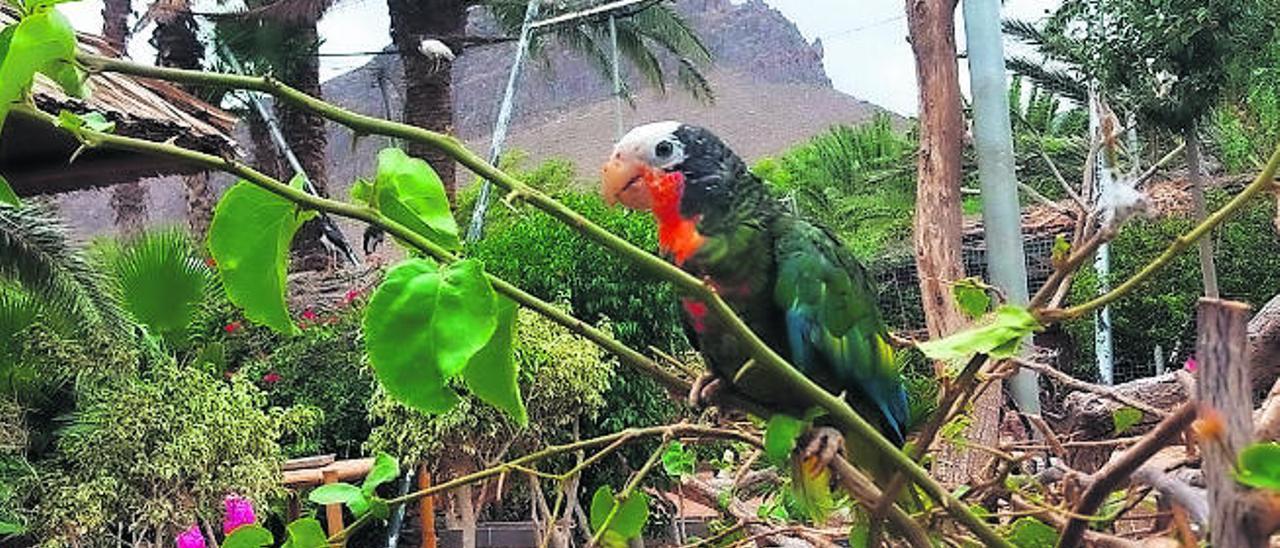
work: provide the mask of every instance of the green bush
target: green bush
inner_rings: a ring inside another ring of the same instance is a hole
[[[308,428],[314,418],[305,413],[265,407],[265,395],[243,376],[233,376],[228,383],[202,371],[168,362],[155,365],[138,377],[110,378],[78,385],[77,411],[59,436],[57,454],[41,463],[34,530],[40,539],[56,544],[113,545],[117,524],[125,524],[125,537],[135,534],[164,543],[197,518],[209,523],[221,523],[222,498],[232,492],[263,504],[282,495],[278,470],[283,457],[278,440],[287,434]]]
[[[1194,245],[1137,290],[1111,305],[1116,372],[1132,371],[1147,372],[1152,370],[1154,347],[1159,344],[1166,353],[1177,350],[1179,362],[1171,364],[1175,368],[1194,351],[1196,302],[1204,290]],[[1214,233],[1219,283],[1222,296],[1260,306],[1280,290],[1280,245],[1273,227],[1274,206],[1271,200],[1261,200],[1247,208]],[[1131,276],[1162,252],[1174,239],[1192,228],[1192,220],[1184,216],[1173,216],[1145,222],[1139,220],[1126,227],[1112,244],[1111,252],[1113,284]],[[1083,318],[1065,324],[1075,351],[1074,375],[1092,379],[1096,374],[1092,318]],[[1070,294],[1070,302],[1079,303],[1096,294],[1097,278],[1087,264],[1076,276]],[[1222,192],[1210,191],[1210,205],[1221,205],[1228,197]]]
[[[306,436],[285,448],[288,457],[335,453],[341,458],[353,458],[362,454],[362,444],[367,440],[370,430],[367,409],[372,394],[373,380],[369,370],[363,366],[364,351],[361,339],[361,309],[354,307],[339,310],[332,316],[322,317],[312,325],[305,325],[300,335],[280,341],[268,355],[251,360],[241,371],[245,377],[259,386],[265,392],[269,404],[274,407],[304,406],[316,410],[323,415],[316,427],[314,436]]]

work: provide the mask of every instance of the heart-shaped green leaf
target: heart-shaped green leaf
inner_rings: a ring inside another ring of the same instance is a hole
[[[970,318],[979,318],[986,313],[991,303],[991,297],[987,290],[988,286],[979,279],[971,277],[958,280],[952,285],[953,295],[960,310]]]
[[[25,91],[29,89],[36,73],[51,67],[57,68],[55,64],[73,62],[76,48],[75,33],[69,21],[57,10],[49,9],[32,10],[17,23],[0,31],[0,129],[12,105],[23,98]]]
[[[677,478],[692,475],[695,470],[696,457],[693,451],[688,449],[680,442],[676,441],[667,446],[661,457],[663,468],[667,475]]]
[[[1143,419],[1143,414],[1140,410],[1130,407],[1122,407],[1116,409],[1112,414],[1114,430],[1114,434],[1119,435],[1123,433],[1139,423]]]
[[[313,503],[322,505],[339,504],[345,504],[357,498],[364,497],[361,489],[353,485],[342,482],[339,482],[320,486],[312,490],[307,498]]]
[[[797,443],[797,439],[807,426],[806,422],[781,413],[775,413],[769,420],[766,429],[764,441],[766,457],[776,466],[781,466],[786,464]]]
[[[1025,308],[1009,305],[1004,305],[997,309],[991,321],[985,325],[959,332],[941,339],[927,341],[919,344],[918,348],[928,357],[935,360],[954,363],[963,363],[977,353],[988,354],[991,358],[1000,359],[1010,358],[1017,355],[1021,341],[1042,327],[1032,314]]]
[[[384,452],[377,453],[377,455],[371,468],[362,485],[362,489],[367,495],[371,495],[378,486],[394,479],[399,476],[399,464],[396,458]]]
[[[399,149],[389,148],[381,151],[378,156],[378,167],[374,194],[379,212],[450,251],[461,249],[456,221],[453,217],[443,185],[439,177],[425,161],[409,156]],[[361,189],[360,194],[366,194],[367,190]]]
[[[273,536],[270,531],[260,525],[251,524],[249,525],[243,525],[237,528],[228,535],[221,544],[222,548],[262,548],[266,546],[270,546],[274,540]]]
[[[629,540],[640,536],[649,516],[648,496],[642,492],[635,491],[614,511],[618,503],[609,485],[603,485],[593,494],[589,517],[593,529],[600,531],[608,520],[608,526],[602,535],[602,544],[611,548],[626,546]]]
[[[372,296],[365,310],[364,323],[366,349],[378,379],[390,395],[406,405],[428,413],[438,413],[451,409],[458,397],[445,384],[446,380],[461,372],[475,354],[487,344],[497,328],[497,299],[480,263],[474,260],[463,260],[441,268],[426,259],[409,259],[393,268]]]
[[[1280,443],[1271,442],[1269,443],[1255,443],[1242,450],[1238,457],[1236,476],[1238,482],[1251,487],[1280,491]]]
[[[232,303],[241,308],[248,319],[289,335],[300,332],[291,319],[286,303],[287,271],[290,245],[294,235],[304,222],[314,216],[315,212],[301,211],[290,201],[243,180],[230,188],[217,205],[209,231],[208,247],[220,273],[227,296]]]
[[[1058,533],[1056,529],[1040,521],[1030,517],[1021,517],[1012,523],[1008,540],[1019,548],[1053,548],[1058,543]]]
[[[323,530],[319,521],[313,518],[301,518],[289,524],[286,529],[287,540],[281,548],[329,548],[327,537]]]
[[[481,400],[507,413],[517,424],[524,426],[529,421],[517,380],[519,371],[514,355],[514,344],[517,322],[517,306],[512,300],[500,296],[497,300],[497,325],[493,335],[482,349],[473,356],[463,373],[468,389]]]

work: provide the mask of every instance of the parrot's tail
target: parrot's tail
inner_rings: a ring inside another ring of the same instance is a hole
[[[795,453],[791,458],[791,492],[797,504],[812,523],[820,525],[826,522],[835,506],[831,485],[831,473],[829,468],[821,464],[816,456],[803,457]]]

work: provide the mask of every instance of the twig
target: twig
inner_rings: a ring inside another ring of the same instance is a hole
[[[1263,169],[1250,184],[1226,204],[1208,216],[1189,232],[1176,238],[1157,258],[1149,263],[1136,274],[1108,292],[1082,304],[1063,309],[1042,310],[1039,315],[1042,320],[1058,321],[1080,317],[1106,305],[1127,294],[1171,262],[1174,258],[1242,208],[1252,198],[1271,187],[1277,171],[1280,167],[1280,146],[1279,144]]]
[[[646,461],[619,493],[615,498],[615,503],[606,517],[597,529],[587,547],[596,547],[622,507],[632,495],[641,482],[661,459],[662,454],[667,446],[666,440],[670,438],[670,435],[666,435],[663,442],[657,447]]]
[[[1079,515],[1092,515],[1105,500],[1108,494],[1159,450],[1175,441],[1194,419],[1196,415],[1195,403],[1186,403],[1160,423],[1137,444],[1130,448],[1117,459],[1108,463],[1094,476],[1094,480],[1082,497],[1073,513]],[[1067,548],[1079,545],[1083,532],[1087,527],[1087,521],[1073,517],[1067,524],[1063,531],[1058,544],[1059,548]]]
[[[361,133],[395,137],[431,146],[457,160],[469,169],[559,220],[586,237],[613,251],[646,272],[671,283],[690,296],[707,304],[709,309],[741,342],[753,359],[778,377],[780,390],[788,390],[829,412],[831,417],[847,435],[853,435],[882,455],[893,465],[906,473],[922,490],[983,541],[996,546],[1013,546],[929,476],[925,469],[902,453],[842,399],[828,392],[800,372],[760,339],[717,293],[714,288],[653,254],[647,252],[591,222],[580,214],[504,172],[470,151],[457,138],[410,125],[387,121],[346,110],[305,94],[270,77],[255,77],[149,66],[107,57],[79,53],[76,60],[92,72],[114,72],[195,85],[226,87],[264,92]],[[79,133],[112,142],[120,148],[190,159],[214,157],[157,143],[109,135],[82,128]],[[273,191],[309,208],[326,201],[282,185]],[[331,202],[362,220],[377,219],[382,216],[372,209]],[[516,292],[545,305],[564,318],[568,316],[506,283],[505,290],[493,282],[496,289],[524,304],[510,292]],[[641,354],[647,373],[668,379],[673,377]],[[608,342],[613,350],[628,352],[634,351],[601,334],[600,339]],[[399,225],[404,234],[443,252],[425,239]],[[222,170],[235,162],[208,163],[196,159],[196,163]],[[261,180],[274,181],[259,174]]]
[[[1130,397],[1121,394],[1112,387],[1103,386],[1078,380],[1048,365],[1020,358],[1016,358],[1015,363],[1021,367],[1025,367],[1046,375],[1069,387],[1093,393],[1115,401],[1123,405],[1134,408],[1147,414],[1157,417],[1167,417],[1170,413]]]

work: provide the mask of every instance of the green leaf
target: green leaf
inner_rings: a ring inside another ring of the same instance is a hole
[[[1008,537],[1009,541],[1019,548],[1053,548],[1058,542],[1058,533],[1054,528],[1031,517],[1023,517],[1014,521],[1011,525],[1011,531]]]
[[[678,478],[692,475],[695,470],[696,456],[692,450],[686,449],[681,442],[677,441],[667,446],[661,458],[664,471],[670,476],[674,478]]]
[[[991,298],[987,290],[989,286],[976,277],[971,277],[956,281],[952,287],[953,295],[960,310],[970,318],[977,318],[983,316],[991,305]]]
[[[776,413],[770,419],[767,425],[764,440],[766,457],[777,466],[785,465],[796,445],[798,438],[807,426],[805,422],[787,415]]]
[[[350,196],[354,202],[370,206],[376,208],[376,201],[374,198],[374,184],[364,178],[359,178],[354,183],[349,192]]]
[[[1139,423],[1143,419],[1143,414],[1140,410],[1130,407],[1122,407],[1115,410],[1112,414],[1114,429],[1114,434],[1119,435],[1123,433]]]
[[[368,500],[369,511],[375,519],[386,520],[390,517],[390,506],[386,500],[378,497],[373,497]]]
[[[1071,246],[1069,242],[1064,234],[1058,234],[1055,238],[1051,250],[1051,261],[1054,266],[1059,265],[1066,261],[1070,254]]]
[[[517,324],[517,305],[508,298],[498,297],[497,302],[497,325],[493,335],[481,350],[473,356],[463,373],[463,377],[471,393],[485,402],[507,413],[518,425],[525,426],[528,422],[528,418],[517,380],[519,373],[518,365],[514,357],[514,346]]]
[[[600,531],[611,513],[613,517],[602,535],[603,544],[610,547],[619,547],[626,546],[626,541],[640,536],[649,515],[648,496],[642,492],[634,491],[615,512],[615,508],[618,504],[610,486],[602,485],[593,495],[590,509],[589,518],[593,530]]]
[[[174,229],[146,233],[135,239],[124,243],[108,244],[100,247],[105,269],[114,274],[112,278],[122,305],[133,317],[174,348],[183,349],[189,344],[190,330],[213,283],[213,274],[208,265],[196,256],[196,251],[185,232]]]
[[[457,225],[450,208],[443,184],[438,176],[425,161],[409,156],[399,149],[389,148],[381,151],[378,156],[378,167],[374,194],[379,212],[450,251],[461,249]]]
[[[372,494],[377,487],[399,476],[399,464],[396,458],[384,452],[379,452],[376,457],[370,471],[364,480],[362,485],[362,489],[365,494]]]
[[[252,524],[240,526],[224,539],[221,545],[222,548],[260,548],[271,545],[274,539],[270,531],[260,525]]]
[[[338,482],[320,486],[314,489],[309,493],[308,498],[311,502],[320,505],[341,504],[345,504],[358,498],[363,498],[363,494],[360,488],[344,482]]]
[[[22,203],[8,182],[3,176],[0,176],[0,203],[18,206]]]
[[[117,124],[108,120],[102,113],[94,111],[81,115],[65,110],[61,110],[58,116],[58,122],[60,126],[66,129],[74,131],[84,129],[104,133],[113,133]]]
[[[370,499],[362,494],[347,501],[347,506],[357,518],[370,511],[371,507]]]
[[[1252,487],[1280,491],[1280,443],[1272,442],[1268,443],[1256,443],[1247,447],[1239,453],[1236,474],[1236,478],[1239,483]]]
[[[24,533],[27,529],[21,524],[12,522],[8,522],[0,520],[0,535],[16,535]]]
[[[962,363],[977,353],[984,353],[995,359],[1004,359],[1016,356],[1022,340],[1042,328],[1031,313],[1025,308],[1005,304],[997,309],[992,320],[985,325],[959,332],[941,339],[930,340],[919,344],[918,348],[929,358],[945,362]]]
[[[87,74],[74,63],[60,60],[47,65],[41,72],[55,82],[68,96],[79,99],[86,99],[90,96]]]
[[[29,14],[0,33],[0,129],[13,103],[23,99],[26,92],[30,87],[36,73],[51,67],[56,68],[55,63],[73,63],[76,47],[75,33],[69,21],[56,9],[27,10]]]
[[[219,271],[229,300],[242,309],[248,319],[288,335],[300,332],[293,323],[286,304],[286,278],[290,244],[297,229],[315,213],[301,211],[290,201],[242,180],[229,189],[217,205],[209,231],[208,246]]]
[[[444,383],[463,369],[477,352],[487,344],[497,328],[497,299],[480,263],[472,259],[460,261],[442,268],[425,259],[409,259],[392,269],[372,296],[365,310],[364,325],[366,349],[378,379],[390,395],[406,405],[427,413],[439,413],[450,409],[457,401],[457,395]]]
[[[323,530],[319,521],[313,518],[301,518],[289,524],[286,529],[287,540],[280,548],[328,548],[327,536]]]

